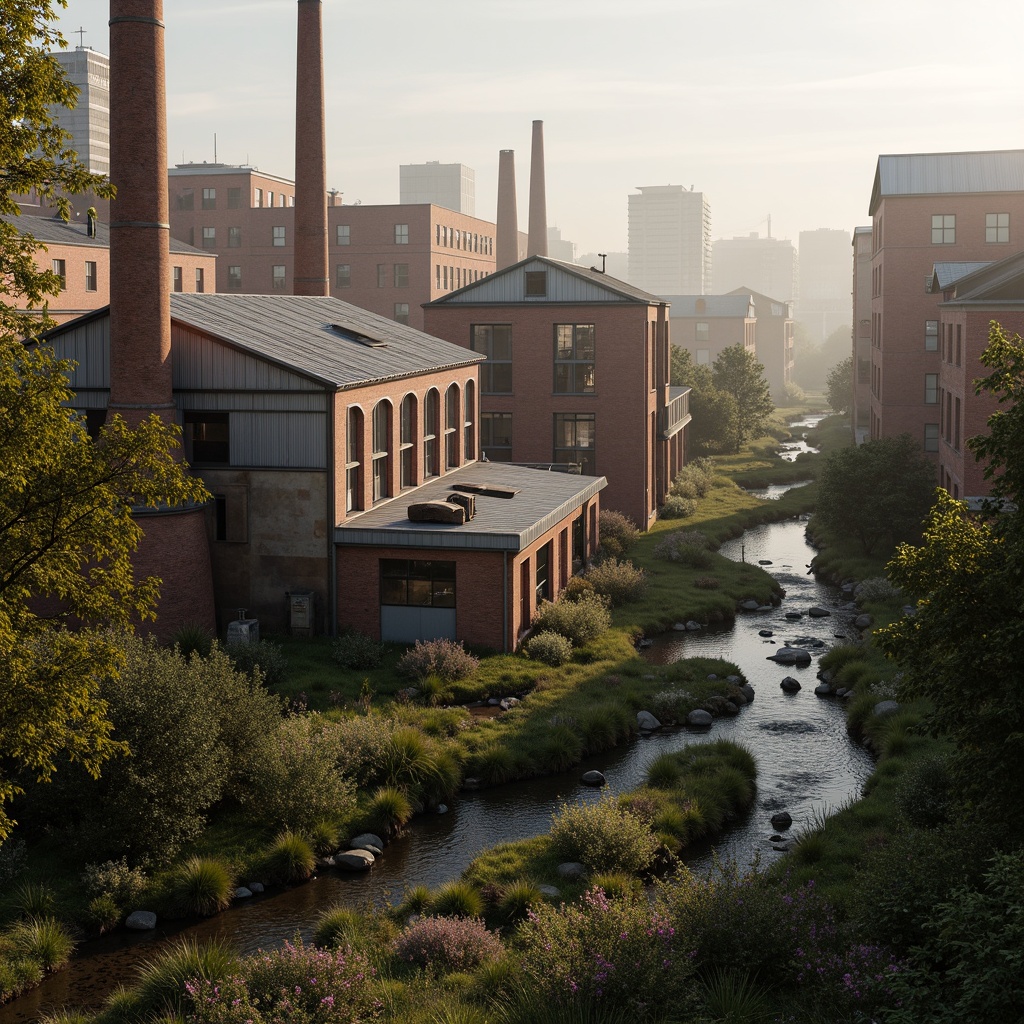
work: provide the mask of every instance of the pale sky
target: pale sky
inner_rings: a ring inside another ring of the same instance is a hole
[[[1024,104],[1019,42],[1024,32],[1024,5],[1017,0],[861,0],[852,4],[815,0],[470,0],[446,4],[409,0],[324,0],[329,187],[342,190],[345,202],[396,203],[400,163],[464,163],[476,171],[476,216],[495,220],[498,150],[515,149],[520,228],[527,224],[531,121],[544,120],[548,220],[585,252],[627,250],[627,196],[636,186],[678,184],[709,195],[714,239],[766,230],[769,213],[774,237],[797,239],[800,230],[864,225],[877,154],[1024,147]],[[290,0],[166,0],[169,162],[213,160],[215,132],[218,159],[292,177],[296,2]],[[69,0],[60,25],[72,47],[82,25],[85,45],[108,53],[109,0]]]

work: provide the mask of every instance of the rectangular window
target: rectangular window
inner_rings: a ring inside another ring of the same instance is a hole
[[[228,246],[231,247],[241,247],[241,228],[236,226],[234,227],[229,227]]]
[[[695,339],[698,344],[709,345],[710,335],[710,326],[708,322],[697,322],[695,325]]]
[[[408,224],[395,224],[394,237],[395,244],[408,244],[409,240],[409,229]]]
[[[386,264],[377,264],[377,288],[385,288],[387,284],[387,268]]]
[[[276,247],[282,247],[286,245],[286,231],[285,226],[275,225],[272,229],[272,244]]]
[[[257,208],[263,208],[263,190],[260,188],[254,188],[254,206]]]
[[[59,278],[60,288],[61,291],[66,290],[67,281],[66,280],[66,261],[63,259],[52,259],[52,272]]]
[[[206,210],[215,209],[216,207],[216,188],[203,188],[202,201],[202,209]]]
[[[275,193],[272,191],[267,191],[267,205],[269,208],[273,208],[275,204]]]
[[[939,374],[925,374],[925,395],[924,400],[925,404],[938,404],[938,388]]]
[[[585,519],[582,511],[572,523],[572,569],[573,573],[579,572],[583,567],[585,560]]]
[[[706,348],[696,348],[696,358],[695,360],[697,365],[706,365],[710,364],[710,349]]]
[[[487,361],[481,366],[480,375],[481,392],[485,394],[512,394],[512,328],[509,324],[498,325],[473,325],[471,333],[471,350],[487,356]]]
[[[551,543],[549,542],[536,551],[535,564],[535,597],[538,607],[542,600],[549,600],[551,596],[550,578],[551,560]]]
[[[346,511],[351,512],[362,508],[362,411],[357,407],[349,407],[347,414],[346,443]]]
[[[957,323],[956,328],[955,359],[955,366],[961,366],[962,349],[961,346],[962,339],[961,330],[961,325]]]
[[[283,265],[274,265],[272,269],[272,286],[274,291],[284,291],[286,283],[286,267]]]
[[[925,325],[925,331],[924,346],[926,351],[937,351],[938,347],[938,335],[939,325],[938,321],[932,320],[926,320]]]
[[[524,273],[525,281],[525,296],[542,297],[547,295],[547,275],[546,271],[527,271]]]
[[[505,413],[483,412],[480,417],[481,449],[488,461],[497,462],[510,462],[512,457],[512,413]]]
[[[195,271],[195,291],[202,294],[205,290],[204,268],[198,267]]]
[[[227,192],[227,205],[228,209],[238,209],[242,208],[242,192],[241,187],[228,187]]]
[[[228,290],[241,290],[242,284],[242,270],[241,266],[228,266]]]
[[[339,246],[346,246],[350,245],[351,239],[350,225],[344,224],[346,225],[337,225],[336,230],[336,244]]]
[[[172,268],[172,287],[174,292],[182,293],[182,269],[179,265]]]
[[[351,268],[349,264],[338,264],[336,267],[336,288],[347,288],[351,286]]]
[[[554,328],[554,393],[582,394],[595,392],[595,328],[593,324],[556,324]]]
[[[931,238],[932,244],[955,244],[955,215],[932,215],[931,220]]]
[[[558,464],[579,464],[584,475],[595,475],[596,470],[595,417],[594,413],[555,413],[554,418],[554,432],[553,461]]]
[[[428,477],[439,475],[439,441],[440,419],[440,398],[436,389],[432,389],[427,392],[425,403],[424,434],[424,474]]]
[[[374,408],[372,415],[372,467],[373,501],[376,502],[390,496],[391,448],[391,403],[382,399]]]
[[[394,320],[399,323],[409,325],[409,303],[394,303]]]
[[[408,264],[404,263],[396,263],[393,267],[393,278],[395,287],[407,287],[409,282]]]
[[[204,226],[202,230],[202,248],[205,250],[214,250],[216,247],[216,228],[212,226]]]
[[[456,603],[456,563],[452,561],[389,559],[380,559],[380,601],[382,605],[455,608]]]
[[[194,210],[194,190],[186,187],[178,197],[178,210]]]
[[[85,261],[85,287],[87,292],[93,292],[97,290],[97,263],[94,261]]]
[[[929,452],[937,452],[939,447],[939,424],[935,423],[924,424],[924,451]]]
[[[1009,213],[991,213],[986,215],[986,243],[1009,243]]]
[[[229,414],[203,411],[186,411],[184,415],[186,442],[187,446],[186,457],[191,465],[228,465],[230,461],[230,445]]]

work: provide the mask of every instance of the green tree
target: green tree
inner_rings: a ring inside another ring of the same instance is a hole
[[[712,370],[710,366],[696,364],[689,350],[678,346],[672,346],[670,383],[674,386],[687,386],[691,388],[689,409],[692,417],[689,433],[689,442],[693,451],[717,453],[736,451],[739,430],[739,408],[733,396],[715,386],[712,379]]]
[[[935,467],[923,454],[919,445],[909,434],[880,439],[836,450],[829,455],[819,475],[819,492],[814,515],[834,534],[855,536],[860,542],[865,553],[869,554],[883,541],[894,545],[915,535],[932,502],[935,486]]]
[[[712,383],[718,389],[732,396],[736,404],[738,418],[733,450],[738,452],[742,445],[764,433],[774,409],[769,385],[764,376],[764,367],[743,345],[735,345],[722,350],[714,362],[712,369]]]
[[[853,360],[851,355],[834,366],[829,373],[826,382],[828,403],[836,413],[845,414],[852,408],[853,400]]]

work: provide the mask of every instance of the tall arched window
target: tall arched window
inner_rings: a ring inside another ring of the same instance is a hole
[[[372,416],[372,436],[373,498],[374,502],[390,497],[391,460],[391,421],[392,407],[389,400],[381,400],[374,408]]]
[[[363,452],[363,412],[358,407],[353,406],[348,409],[346,420],[346,512],[361,510],[363,505],[363,468],[362,464]]]
[[[425,399],[424,450],[424,473],[425,477],[437,476],[440,472],[439,465],[440,404],[439,392],[432,388],[427,393]]]
[[[464,448],[463,457],[466,462],[476,459],[475,438],[475,383],[472,379],[466,382],[464,396]]]
[[[457,468],[459,464],[459,432],[462,424],[460,395],[458,385],[453,383],[447,390],[445,398],[445,464],[447,469]]]
[[[403,399],[400,410],[400,444],[399,448],[400,468],[400,485],[402,489],[416,485],[416,433],[418,406],[416,396],[410,393]]]

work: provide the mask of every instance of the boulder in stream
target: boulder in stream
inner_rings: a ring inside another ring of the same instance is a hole
[[[798,692],[801,688],[801,684],[794,677],[788,676],[781,681],[780,686],[782,690],[788,693],[793,693]]]
[[[385,844],[383,840],[375,834],[369,833],[363,833],[353,838],[349,844],[349,849],[366,849],[373,846],[377,851],[382,850]]]
[[[637,713],[637,720],[638,728],[643,731],[652,731],[661,727],[660,721],[652,714],[646,710],[642,710]]]
[[[589,770],[582,775],[581,782],[585,785],[597,787],[603,786],[606,782],[606,778],[602,772],[595,770]]]
[[[689,726],[703,728],[710,727],[713,722],[713,717],[708,711],[701,709],[696,709],[689,712],[687,716],[687,723]]]
[[[780,811],[771,816],[770,821],[773,827],[779,832],[783,832],[789,829],[792,824],[793,820],[788,811]]]
[[[142,931],[155,929],[157,922],[157,915],[149,911],[134,911],[126,917],[125,926],[130,930]]]
[[[370,869],[376,861],[374,855],[365,849],[351,849],[338,853],[335,858],[336,865],[341,868],[353,871],[361,871]]]

